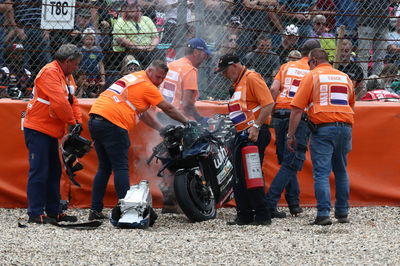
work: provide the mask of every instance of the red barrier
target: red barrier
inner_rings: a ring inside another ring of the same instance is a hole
[[[400,144],[399,140],[400,130],[400,103],[388,103],[356,102],[355,124],[353,130],[353,149],[350,154],[348,170],[351,184],[350,202],[351,206],[399,205],[400,199],[400,168],[399,159]],[[11,208],[27,206],[26,199],[26,189],[28,170],[28,154],[24,142],[20,119],[27,103],[19,100],[0,99],[0,148],[0,207]],[[151,148],[160,141],[159,134],[140,123],[134,131],[130,132],[132,148],[129,153],[131,182],[136,183],[141,179],[149,179],[155,207],[162,207],[161,193],[157,185],[161,178],[155,176],[159,166],[153,162],[150,167],[144,163],[151,152]],[[63,199],[69,199],[72,206],[77,207],[89,207],[91,200],[91,186],[97,167],[97,159],[94,149],[80,161],[86,169],[78,172],[76,178],[82,187],[78,188],[70,183],[66,177],[62,178],[61,191]],[[315,205],[313,188],[312,169],[309,153],[307,153],[307,159],[303,171],[298,175],[301,189],[301,205]],[[272,140],[267,149],[263,168],[268,185],[278,170],[273,136]],[[226,113],[226,105],[209,102],[199,102],[198,107],[201,113],[208,116],[218,112]],[[83,136],[89,138],[87,126],[88,112],[94,99],[80,99],[84,122]],[[105,206],[112,207],[116,202],[116,197],[113,185],[113,178],[111,177],[105,198]]]

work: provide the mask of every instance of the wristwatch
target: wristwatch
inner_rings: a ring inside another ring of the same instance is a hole
[[[260,130],[260,125],[259,125],[255,123],[252,125],[252,126],[256,128],[258,130]]]
[[[294,134],[293,136],[290,136],[288,133],[286,136],[287,139],[291,139],[295,138]]]

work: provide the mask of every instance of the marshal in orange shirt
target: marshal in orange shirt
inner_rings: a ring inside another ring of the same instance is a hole
[[[324,63],[319,65],[305,75],[301,82],[297,92],[290,105],[302,109],[308,107],[308,116],[314,124],[318,124],[336,122],[354,123],[353,112],[355,101],[354,90],[352,82],[346,74],[340,71],[335,69],[329,63]]]
[[[161,103],[164,99],[157,87],[150,80],[145,71],[139,71],[125,76],[117,81],[101,94],[95,102],[90,110],[90,114],[97,114],[103,117],[119,127],[129,130],[137,123],[137,115],[147,110],[151,106],[155,106]],[[127,101],[119,100],[118,95],[113,96],[113,92],[117,89],[124,92]],[[129,104],[132,104],[136,110],[132,109]]]

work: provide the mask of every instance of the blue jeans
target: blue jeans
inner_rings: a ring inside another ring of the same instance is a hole
[[[299,206],[300,189],[297,176],[297,172],[301,170],[305,161],[308,142],[310,134],[310,131],[305,121],[301,120],[295,134],[297,143],[295,153],[288,150],[286,141],[286,137],[288,130],[289,118],[279,119],[274,118],[274,125],[276,137],[276,150],[278,161],[281,165],[281,166],[277,174],[273,180],[267,193],[266,198],[269,203],[271,210],[275,210],[280,199],[282,192],[286,189],[285,197],[289,207],[294,207]]]
[[[28,209],[28,215],[31,217],[36,217],[43,214],[45,211],[48,215],[55,216],[60,213],[60,189],[61,167],[58,149],[58,140],[38,131],[27,128],[24,128],[25,143],[29,152],[29,169],[27,189]]]
[[[239,218],[245,221],[251,221],[254,219],[258,221],[263,221],[270,218],[269,209],[265,197],[264,188],[259,188],[247,189],[244,173],[241,150],[246,142],[240,134],[242,133],[236,133],[233,151],[234,161],[234,174],[235,180],[233,189],[235,197],[237,214]],[[256,144],[258,147],[261,165],[262,165],[265,150],[270,141],[271,136],[267,125],[263,125],[260,130],[258,140]]]
[[[313,168],[314,184],[315,195],[317,200],[317,216],[329,216],[331,204],[330,199],[330,186],[329,177],[332,170],[335,178],[336,199],[335,206],[335,213],[342,214],[348,214],[349,204],[348,205],[349,193],[349,178],[346,170],[347,164],[347,157],[352,147],[352,129],[349,127],[334,126],[332,127],[324,127],[320,128],[311,136],[310,145],[311,156]]]
[[[114,172],[114,181],[115,189],[118,199],[124,198],[130,187],[129,179],[128,156],[128,150],[130,146],[130,141],[128,131],[106,120],[98,120],[91,116],[88,123],[90,135],[94,142],[94,146],[98,157],[99,164],[97,172],[94,178],[92,189],[92,204],[91,209],[100,212],[103,208],[103,200],[108,182],[112,171]]]

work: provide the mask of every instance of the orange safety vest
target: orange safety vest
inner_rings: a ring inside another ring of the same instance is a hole
[[[250,111],[247,107],[246,95],[247,89],[246,82],[247,84],[247,76],[255,71],[246,70],[246,71],[240,81],[235,87],[235,91],[228,103],[229,116],[237,131],[239,132],[244,130],[252,126],[255,122],[256,118],[255,113],[262,108],[260,104],[251,110]]]
[[[312,70],[311,72],[313,76],[314,89],[313,92],[313,102],[309,103],[308,110],[313,106],[313,113],[315,114],[321,112],[328,112],[345,113],[354,114],[353,110],[349,103],[350,97],[354,92],[352,82],[346,74],[338,70],[332,68],[329,70]]]
[[[55,138],[60,138],[65,134],[66,124],[74,125],[77,121],[81,123],[81,114],[78,103],[74,95],[72,97],[76,90],[76,85],[72,76],[72,75],[65,77],[63,72],[57,61],[53,61],[42,68],[35,80],[35,85],[32,91],[34,97],[28,102],[26,114],[24,121],[24,127],[36,130]],[[45,86],[43,86],[47,81],[52,83],[56,80],[58,82],[56,87],[54,89],[60,88],[58,94],[47,91]],[[71,94],[73,103],[71,104],[68,100],[68,95]]]
[[[169,70],[163,82],[160,86],[160,90],[165,100],[170,103],[174,105],[178,110],[182,110],[183,89],[182,85],[182,81],[189,72],[195,70],[197,74],[197,70],[190,62],[186,57],[180,59],[170,63],[168,66]],[[193,100],[197,100],[198,96],[198,91],[196,91],[194,95],[195,99]]]
[[[141,71],[129,74],[119,79],[103,92],[101,93],[99,97],[91,108],[90,113],[97,114],[102,116],[111,122],[119,126],[128,130],[134,125],[138,123],[138,120],[136,119],[136,115],[144,112],[151,106],[149,105],[143,109],[139,109],[128,99],[129,87],[144,82],[148,81],[145,71]],[[117,115],[123,116],[123,118],[116,121],[112,116]],[[108,106],[112,106],[112,108],[108,108]],[[114,111],[107,111],[107,109]]]
[[[308,57],[303,57],[302,59],[295,61],[291,61],[283,65],[282,71],[279,72],[281,83],[281,87],[282,91],[278,96],[276,100],[275,109],[291,109],[290,104],[298,89],[302,79],[310,70],[308,63]]]

